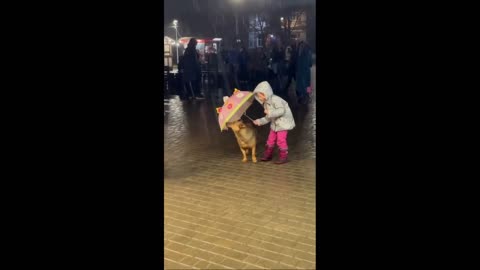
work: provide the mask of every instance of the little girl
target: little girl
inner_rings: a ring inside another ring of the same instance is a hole
[[[258,85],[253,92],[257,101],[263,105],[266,116],[260,119],[254,120],[254,124],[258,126],[264,125],[271,122],[270,129],[265,151],[261,161],[268,161],[272,160],[272,156],[275,144],[276,143],[279,148],[279,160],[274,163],[277,164],[282,164],[287,162],[288,152],[287,136],[288,130],[292,130],[295,126],[294,118],[287,102],[278,96],[274,95],[271,87],[268,82],[264,81],[259,84]]]

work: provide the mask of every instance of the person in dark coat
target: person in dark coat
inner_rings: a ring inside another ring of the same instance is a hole
[[[296,61],[297,55],[296,44],[293,42],[289,48],[286,49],[289,50],[287,59],[287,70],[286,68],[287,76],[287,80],[284,89],[284,93],[288,94],[288,90],[292,81],[292,79],[295,79],[296,67]]]
[[[181,100],[185,100],[186,98],[187,93],[184,92],[185,88],[183,76],[184,74],[184,59],[183,61],[184,56],[182,54],[179,58],[177,78],[176,83],[178,91],[179,96]]]
[[[268,67],[269,63],[269,59],[266,52],[264,48],[262,47],[260,50],[260,58],[259,56],[260,62],[259,68],[260,70],[260,75],[259,77],[260,79],[258,83],[262,82],[263,81],[267,81],[268,79],[269,70]]]
[[[298,46],[298,52],[296,62],[296,72],[295,76],[296,82],[296,89],[298,100],[298,102],[305,105],[307,101],[306,97],[307,89],[310,85],[310,80],[311,72],[310,68],[312,67],[312,53],[309,47],[305,42],[301,41]]]
[[[272,64],[271,68],[272,72],[271,74],[270,83],[272,86],[276,95],[283,96],[281,90],[281,79],[281,65],[283,61],[283,55],[280,49],[278,44],[275,43],[273,48],[271,57],[272,59]]]
[[[205,99],[200,92],[200,84],[199,80],[201,77],[201,73],[199,57],[198,53],[196,49],[197,42],[195,38],[192,38],[189,42],[183,56],[183,61],[182,65],[183,69],[183,78],[185,87],[187,91],[187,97],[192,94],[197,99]]]
[[[214,89],[217,89],[218,87],[218,61],[216,52],[212,50],[207,56],[209,76],[209,83],[213,82],[214,87],[215,85]]]
[[[249,57],[247,52],[244,46],[242,46],[240,50],[239,59],[239,81],[242,82],[246,82],[246,83],[241,85],[242,89],[248,90],[248,86],[249,76],[248,71]]]
[[[232,75],[233,83],[236,88],[240,88],[239,81],[239,76],[238,78],[239,72],[239,53],[237,45],[235,45],[229,52],[228,63],[229,61],[230,66],[230,70]]]

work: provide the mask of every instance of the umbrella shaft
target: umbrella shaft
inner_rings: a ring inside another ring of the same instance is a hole
[[[246,116],[246,112],[244,115],[253,122],[255,120],[251,119],[247,114]]]

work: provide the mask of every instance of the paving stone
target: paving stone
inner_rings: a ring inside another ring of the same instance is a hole
[[[312,239],[304,237],[297,238],[298,242],[308,245],[314,246],[316,245],[316,241]]]
[[[243,252],[231,249],[227,251],[226,250],[225,256],[238,260],[242,261],[248,257],[248,253]]]
[[[248,253],[250,249],[248,245],[245,243],[240,243],[242,244],[237,243],[233,243],[231,246],[231,249],[239,252]]]
[[[222,265],[224,265],[230,267],[234,269],[243,269],[246,265],[247,264],[234,260],[226,258],[222,263]]]
[[[316,256],[312,254],[299,251],[295,253],[295,258],[297,258],[311,262],[315,262],[316,260]]]
[[[173,261],[167,259],[165,260],[164,261],[164,269],[192,269],[192,267]]]
[[[197,258],[208,261],[215,256],[216,256],[215,254],[207,251],[201,250],[197,250],[195,256],[195,258]]]
[[[225,256],[221,255],[216,255],[212,257],[208,260],[211,262],[220,264],[225,265],[222,262],[226,259]]]
[[[209,263],[209,265],[204,269],[231,269],[227,267],[219,264],[213,263]]]
[[[172,242],[169,244],[167,248],[170,250],[181,253],[184,253],[184,250],[188,248],[186,245],[177,243],[178,242],[173,242],[173,240],[172,238]]]
[[[315,255],[315,246],[306,245],[299,242],[300,243],[297,243],[294,247],[294,249],[300,250],[307,253],[314,253]]]
[[[317,269],[314,267],[316,267],[315,263],[311,263],[303,261],[299,261],[297,265],[296,266],[297,269],[304,269],[308,270],[313,269]]]
[[[287,247],[274,244],[265,242],[263,243],[262,244],[262,248],[263,248],[270,251],[279,253],[283,253],[283,251],[287,249]]]
[[[263,267],[265,269],[271,269],[277,265],[277,262],[272,261],[263,259],[260,259],[255,263],[259,266]]]
[[[315,119],[313,113],[315,103],[310,104],[310,110],[297,111],[292,109],[296,118],[297,127],[289,133],[290,162],[283,165],[276,165],[271,162],[254,164],[250,161],[245,164],[241,162],[241,155],[233,132],[219,132],[214,106],[209,99],[202,102],[193,103],[189,102],[183,103],[175,97],[170,100],[164,127],[165,162],[164,167],[165,216],[164,235],[165,254],[164,267],[172,269],[184,269],[190,267],[197,269],[289,269],[278,267],[294,266],[304,269],[314,266],[315,252],[315,208],[315,153],[311,149],[315,147],[313,139],[315,135]],[[269,130],[268,126],[258,127],[258,141],[257,158],[261,157]],[[276,150],[275,159],[279,155]]]
[[[201,260],[199,260],[193,267],[193,268],[198,269],[207,269],[207,267],[209,264],[209,262]]]
[[[284,265],[289,265],[291,267],[295,268],[295,267],[299,261],[299,260],[296,259],[292,257],[286,256],[284,257],[280,260],[280,262],[286,264]]]
[[[255,264],[259,259],[258,257],[251,255],[250,255],[246,258],[245,258],[244,262],[247,263],[251,264]]]
[[[185,258],[186,257],[188,256],[184,255],[186,254],[180,253],[166,249],[164,249],[164,256],[165,258],[175,262],[179,262]]]
[[[193,267],[191,268],[195,268],[194,265],[198,263],[200,260],[193,257],[186,257],[180,262],[183,264],[189,265]]]
[[[178,242],[183,244],[187,244],[192,241],[192,238],[184,235],[176,235],[170,238],[171,241]]]

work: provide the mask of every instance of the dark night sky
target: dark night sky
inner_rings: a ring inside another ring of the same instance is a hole
[[[208,36],[213,37],[213,30],[208,20],[208,14],[214,10],[219,11],[227,16],[233,17],[233,9],[237,7],[239,11],[245,10],[254,9],[256,5],[271,5],[273,1],[277,2],[280,1],[286,6],[295,5],[303,5],[308,4],[314,6],[316,1],[312,0],[230,0],[164,0],[164,34],[171,37],[175,38],[175,29],[169,28],[175,18],[179,21],[179,27],[178,29],[181,36]]]
[[[166,0],[164,3],[164,24],[165,34],[171,37],[175,37],[175,32],[173,28],[168,28],[168,26],[172,25],[172,21],[176,18],[179,22],[179,32],[182,36],[201,35],[212,35],[211,28],[208,24],[207,17],[208,9],[206,6],[206,1],[199,1],[199,3],[205,2],[200,8],[200,10],[195,9],[192,0]]]

